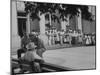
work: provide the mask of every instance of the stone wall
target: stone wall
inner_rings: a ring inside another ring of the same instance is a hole
[[[72,30],[76,30],[76,23],[77,25],[76,17],[72,17],[74,18],[69,19],[69,25]]]
[[[30,31],[35,30],[36,32],[40,32],[39,20],[38,19],[34,19],[33,22],[31,19],[30,26]]]
[[[96,31],[96,26],[95,21],[88,21],[83,19],[82,21],[83,33],[85,34],[89,34],[97,32]]]

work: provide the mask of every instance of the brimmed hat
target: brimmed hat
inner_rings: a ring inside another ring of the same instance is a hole
[[[26,48],[29,49],[35,49],[37,46],[33,43],[35,42],[29,42],[31,43],[27,44]]]
[[[28,35],[31,36],[36,36],[38,34],[36,32],[32,32]]]

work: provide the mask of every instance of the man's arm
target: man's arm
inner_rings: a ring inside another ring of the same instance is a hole
[[[44,43],[42,40],[43,39],[38,39],[38,45],[37,54],[41,57],[43,57],[43,54],[46,50]]]
[[[21,40],[21,48],[23,48],[23,37]]]
[[[40,39],[41,45],[44,53],[46,50],[44,43],[42,39]]]

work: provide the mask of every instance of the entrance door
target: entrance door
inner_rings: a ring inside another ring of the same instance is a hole
[[[18,18],[18,33],[21,38],[23,37],[23,32],[25,31],[26,33],[26,18]]]

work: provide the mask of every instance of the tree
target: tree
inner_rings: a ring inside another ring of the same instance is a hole
[[[49,12],[51,14],[52,14],[53,17],[57,18],[57,17],[55,14],[54,16],[55,10],[58,10],[61,16],[59,17],[64,18],[64,15],[66,17],[68,17],[66,16],[70,14],[70,18],[72,18],[74,16],[79,14],[79,10],[78,10],[79,8],[82,12],[82,18],[89,20],[91,19],[91,15],[92,15],[88,10],[88,6],[84,5],[78,5],[66,4],[62,4],[48,3],[47,3],[33,2],[25,2],[25,10],[27,13],[32,12],[30,13],[35,13],[35,14],[39,12],[40,10],[41,12],[41,14]]]
[[[62,12],[61,17],[65,17],[63,16],[68,17],[66,16],[70,15],[70,19],[71,18],[76,15],[77,16],[78,16],[80,12],[79,13],[79,9],[80,9],[82,13],[81,14],[83,19],[90,20],[91,20],[91,18],[92,14],[87,10],[89,9],[88,6],[84,5],[78,5],[66,4],[62,4],[62,9],[59,9],[59,10],[61,14]]]
[[[88,11],[88,6],[84,5],[79,5],[65,4],[61,4],[51,3],[47,3],[33,2],[25,2],[25,9],[26,13],[30,13],[30,16],[32,19],[33,20],[36,18],[40,19],[38,15],[40,11],[40,14],[49,13],[50,18],[49,16],[50,20],[51,20],[51,19],[55,21],[56,19],[58,22],[59,24],[61,19],[64,21],[67,21],[65,18],[69,16],[69,18],[71,18],[75,16],[79,16],[79,12],[80,14],[79,10],[80,8],[81,12],[82,18],[88,20],[92,20],[91,16],[93,15]],[[60,17],[59,17],[55,14],[56,12],[57,9],[59,12]],[[51,21],[50,24],[51,26]]]

